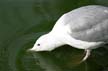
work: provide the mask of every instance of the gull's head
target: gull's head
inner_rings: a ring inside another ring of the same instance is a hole
[[[34,44],[33,48],[29,49],[31,51],[50,51],[54,49],[55,47],[56,49],[56,45],[58,45],[56,41],[55,37],[52,36],[48,34],[44,34],[46,35],[43,35],[37,39],[36,43]]]

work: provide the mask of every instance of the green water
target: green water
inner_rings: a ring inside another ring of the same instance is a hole
[[[103,47],[93,50],[91,55],[88,59],[88,60],[82,63],[80,63],[80,62],[84,55],[84,51],[82,50],[76,49],[66,45],[56,49],[54,51],[48,52],[27,52],[27,49],[32,48],[32,47],[36,40],[39,36],[44,34],[50,31],[53,26],[59,17],[63,14],[76,8],[84,5],[95,4],[103,5],[108,6],[108,1],[106,0],[0,0],[0,71],[108,71],[108,49],[107,47]]]

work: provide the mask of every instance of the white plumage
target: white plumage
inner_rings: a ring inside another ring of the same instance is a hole
[[[56,23],[51,31],[47,34],[41,36],[36,42],[33,48],[29,50],[34,51],[50,51],[60,46],[67,44],[73,47],[80,49],[84,49],[86,52],[86,54],[82,61],[85,61],[88,57],[90,55],[90,51],[93,49],[97,48],[102,45],[107,43],[108,41],[108,7],[101,6],[97,5],[88,5],[90,6],[86,6],[75,9],[67,13],[66,13],[62,16],[61,17]]]

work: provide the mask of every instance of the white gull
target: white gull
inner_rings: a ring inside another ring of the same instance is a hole
[[[84,49],[86,51],[86,55],[84,57],[82,61],[84,61],[89,57],[90,53],[91,50],[99,47],[102,46],[102,45],[107,43],[108,39],[108,7],[101,6],[97,5],[91,5],[87,6],[84,6],[73,10],[67,13],[66,13],[60,17],[60,18],[56,23],[53,28],[50,32],[46,34],[41,36],[36,42],[34,45],[34,47],[29,50],[34,51],[50,51],[60,46],[65,45],[69,45],[75,48],[82,49]]]

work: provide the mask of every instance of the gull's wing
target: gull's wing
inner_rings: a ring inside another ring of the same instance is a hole
[[[99,6],[87,6],[85,7],[81,7],[83,8],[76,9],[66,14],[65,13],[62,17],[63,19],[62,23],[63,21],[63,24],[69,26],[70,30],[71,31],[68,31],[69,34],[76,39],[86,41],[93,42],[104,41],[102,42],[106,41],[104,42],[108,41],[108,9],[107,7]]]

